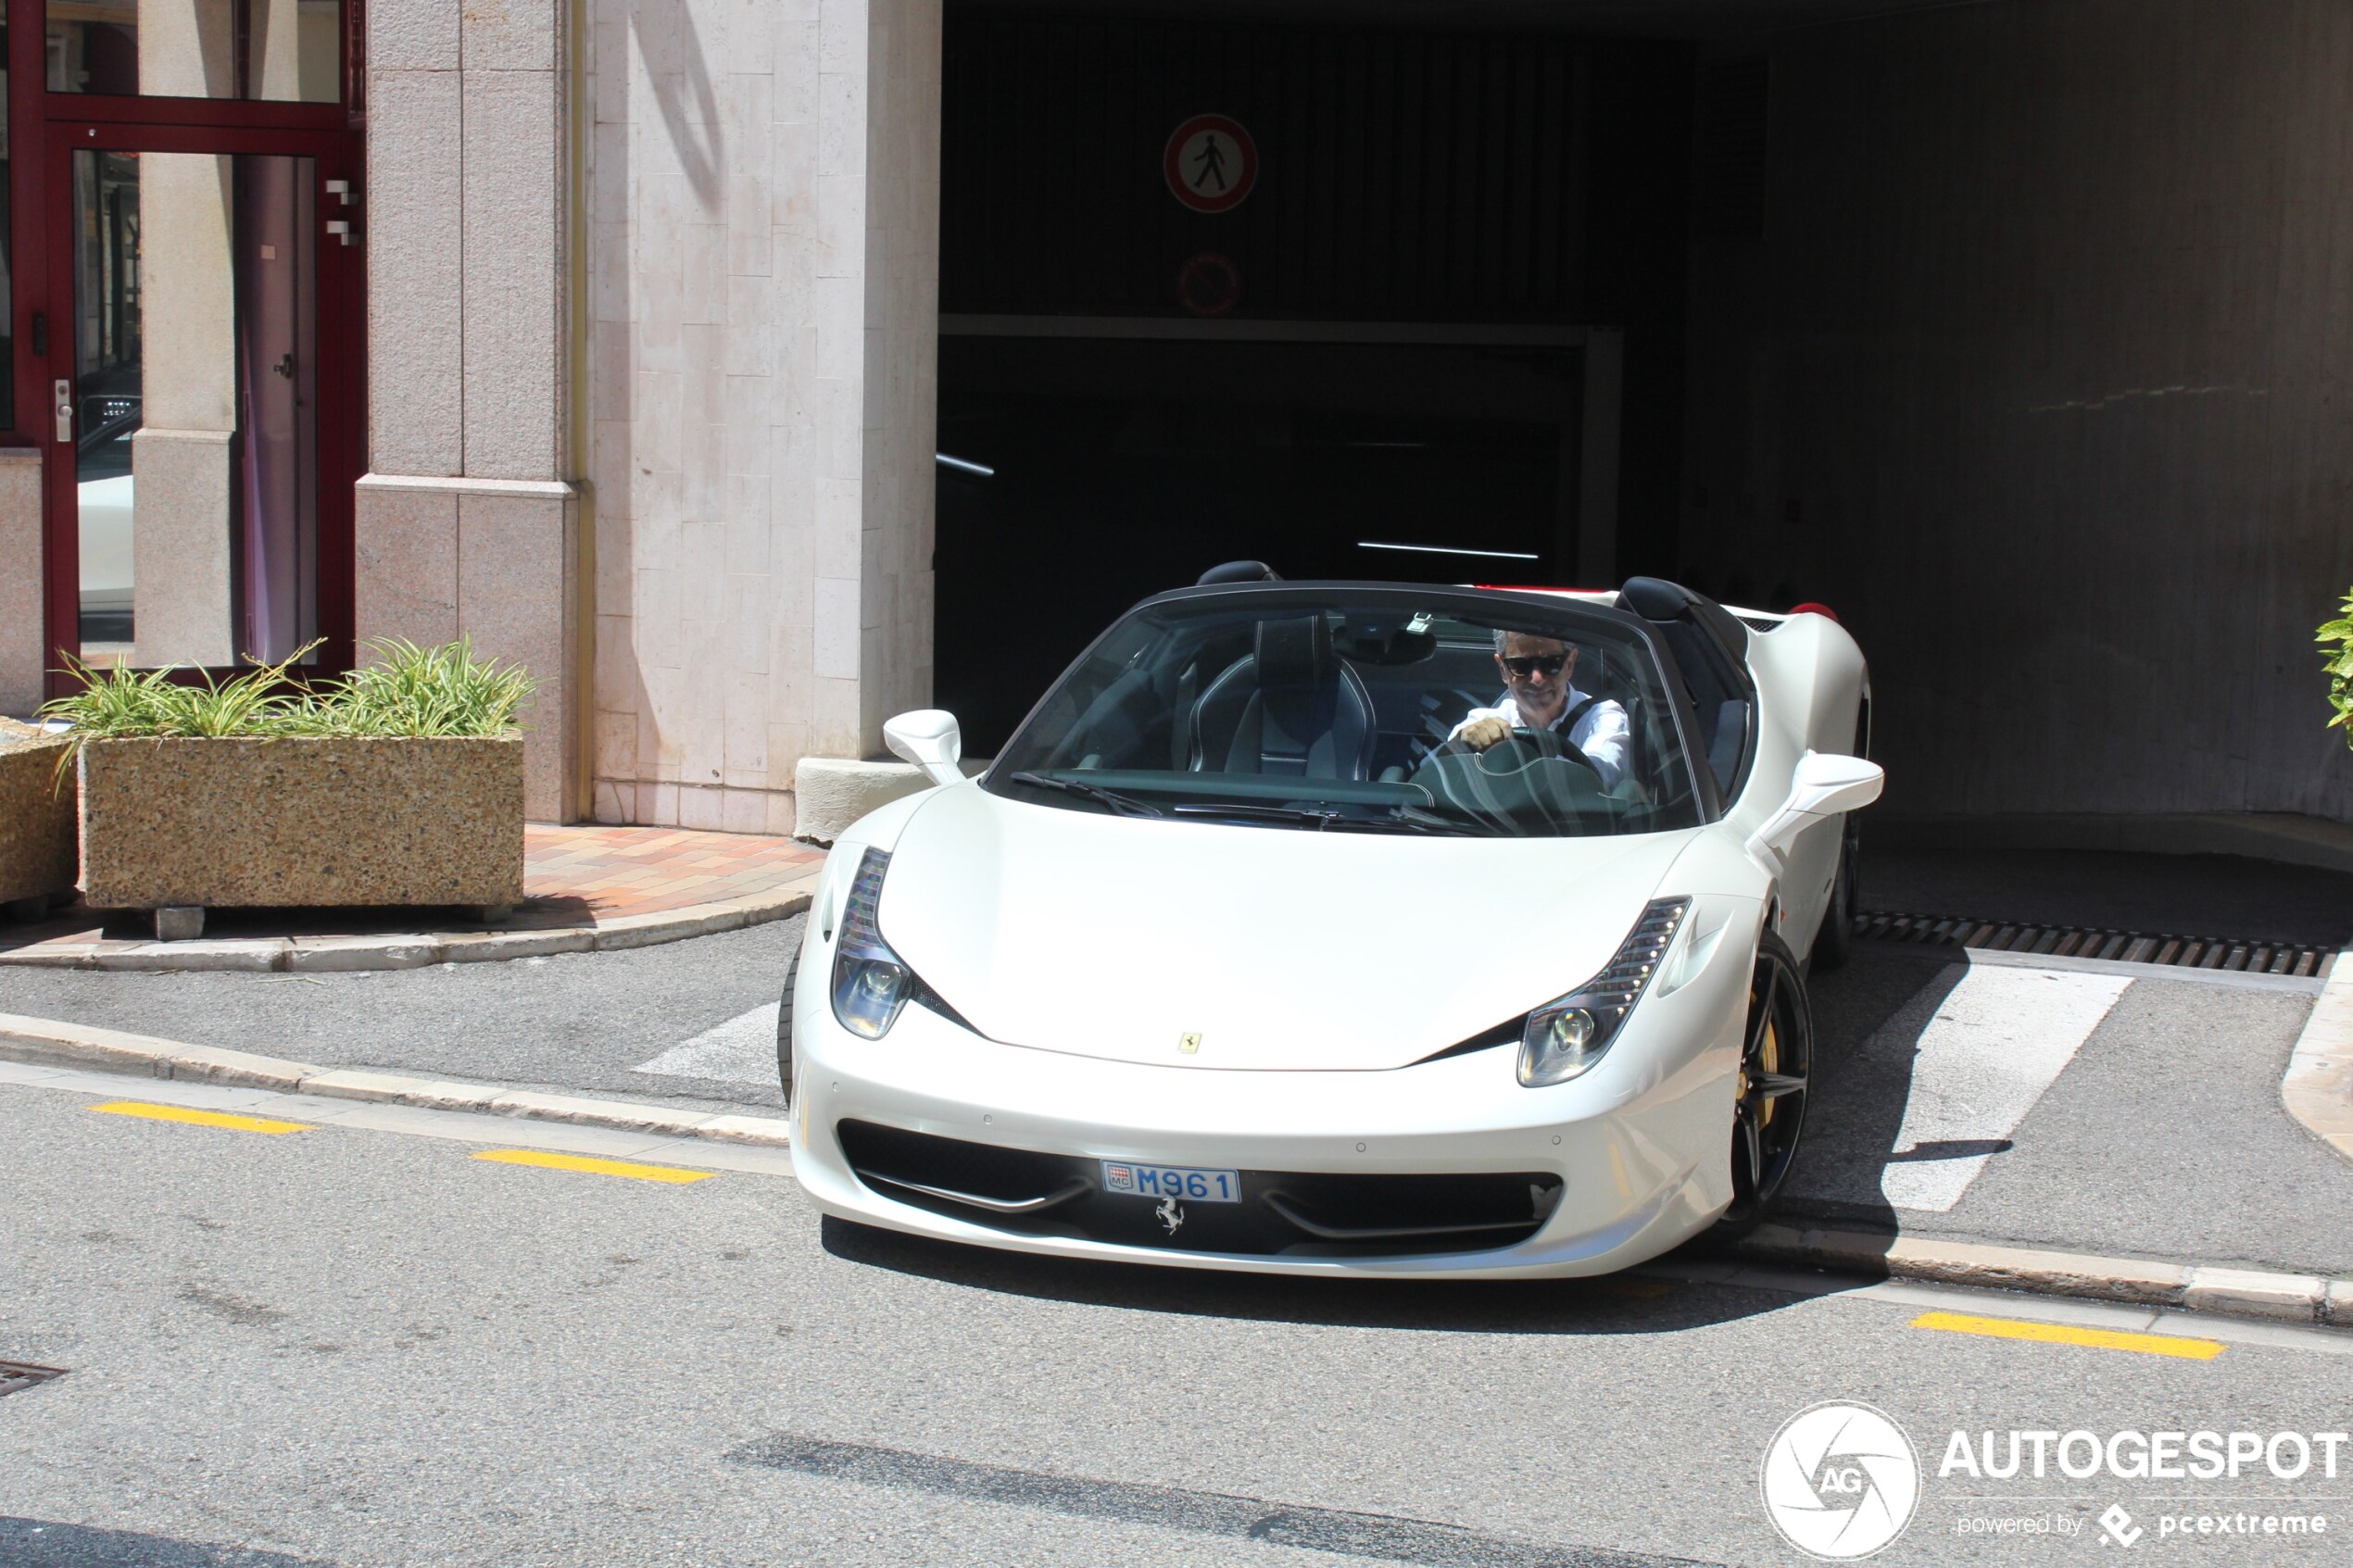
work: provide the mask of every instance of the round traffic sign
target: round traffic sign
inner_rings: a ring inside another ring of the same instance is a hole
[[[1180,303],[1195,315],[1206,317],[1223,315],[1232,310],[1239,298],[1240,280],[1238,269],[1228,257],[1214,252],[1202,252],[1189,259],[1180,270],[1177,280],[1177,293]]]
[[[1170,135],[1164,152],[1164,174],[1172,194],[1188,208],[1203,213],[1221,213],[1240,205],[1253,188],[1259,169],[1254,141],[1244,127],[1227,116],[1203,113],[1183,121]]]

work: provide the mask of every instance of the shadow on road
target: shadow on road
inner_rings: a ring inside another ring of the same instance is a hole
[[[1259,1275],[1150,1265],[1076,1261],[964,1246],[885,1231],[827,1217],[821,1235],[825,1250],[843,1261],[982,1290],[1099,1307],[1264,1322],[1437,1332],[1576,1336],[1669,1333],[1755,1316],[1791,1304],[1788,1292],[1674,1282],[1640,1276],[1523,1281],[1397,1281]]]
[[[1949,956],[1861,943],[1846,968],[1815,977],[1809,986],[1815,1013],[1816,1047],[1814,1079],[1803,1146],[1774,1220],[1832,1222],[1843,1229],[1894,1235],[1900,1228],[1897,1212],[1883,1193],[1883,1176],[1890,1167],[2006,1152],[2010,1140],[1944,1140],[1896,1153],[1913,1086],[1919,1036],[1968,970]]]

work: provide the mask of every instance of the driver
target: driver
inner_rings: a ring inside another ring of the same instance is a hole
[[[1590,760],[1605,789],[1614,789],[1626,773],[1629,721],[1623,705],[1579,691],[1572,683],[1579,650],[1576,646],[1539,635],[1497,630],[1495,659],[1508,689],[1497,706],[1474,709],[1450,733],[1448,743],[1482,752],[1508,736],[1515,728],[1555,733]]]

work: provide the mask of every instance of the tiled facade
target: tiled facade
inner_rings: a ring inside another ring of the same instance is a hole
[[[880,721],[929,696],[933,337],[937,309],[938,0],[723,4],[703,0],[593,0],[587,234],[590,474],[597,515],[591,812],[597,820],[774,833],[791,830],[793,770],[802,755],[861,756],[878,750]]]

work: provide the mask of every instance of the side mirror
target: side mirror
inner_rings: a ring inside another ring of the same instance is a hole
[[[1779,810],[1748,839],[1746,847],[1751,855],[1772,863],[1784,859],[1799,832],[1816,822],[1863,808],[1881,797],[1885,773],[1878,764],[1856,757],[1808,752],[1801,759],[1794,771],[1791,795]]]
[[[963,783],[961,731],[955,716],[941,709],[925,709],[900,714],[886,721],[883,728],[885,741],[893,754],[923,770],[937,784]]]

